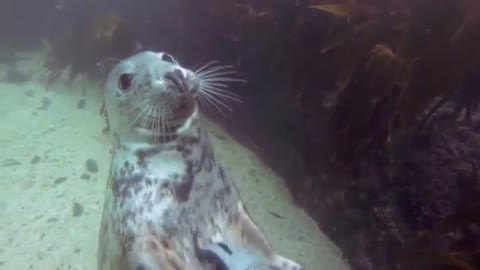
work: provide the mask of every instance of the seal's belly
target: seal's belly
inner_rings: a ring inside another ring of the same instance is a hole
[[[239,200],[236,190],[230,180],[226,178],[223,169],[218,163],[207,170],[203,169],[196,173],[191,181],[191,187],[179,187],[177,178],[182,179],[184,175],[177,175],[169,181],[159,179],[156,174],[139,170],[127,170],[122,173],[112,173],[112,180],[111,185],[107,192],[102,222],[101,240],[100,247],[99,270],[135,269],[135,267],[129,268],[115,268],[121,265],[128,265],[151,252],[158,252],[167,246],[180,260],[190,265],[187,269],[201,269],[194,255],[193,236],[196,232],[200,242],[209,242],[222,240],[225,235],[225,230]],[[160,264],[152,261],[152,266]],[[148,251],[148,247],[155,249]]]

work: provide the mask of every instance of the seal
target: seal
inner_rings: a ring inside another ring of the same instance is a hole
[[[113,138],[112,162],[107,187],[99,235],[98,256],[98,270],[206,270],[215,269],[211,263],[201,261],[197,258],[195,245],[204,246],[217,242],[228,242],[265,259],[271,269],[292,270],[304,269],[301,265],[276,253],[264,235],[249,215],[233,182],[215,156],[207,131],[201,126],[198,102],[203,100],[218,108],[227,106],[225,100],[236,97],[226,89],[226,82],[235,81],[227,76],[233,72],[230,66],[219,66],[216,62],[212,62],[194,71],[184,68],[170,55],[164,52],[142,51],[118,63],[109,74],[105,89],[105,106],[109,128]]]

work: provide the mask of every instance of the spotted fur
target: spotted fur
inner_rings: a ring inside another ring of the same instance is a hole
[[[133,116],[129,115],[129,106],[134,106],[133,96],[147,93],[153,81],[162,79],[165,73],[174,69],[182,69],[186,82],[195,83],[194,73],[181,67],[178,63],[168,63],[163,60],[162,53],[142,52],[119,63],[110,74],[107,83],[105,95],[106,107],[110,128],[114,138],[114,147],[110,174],[108,182],[99,237],[98,270],[202,270],[213,269],[211,265],[200,263],[194,254],[194,235],[198,236],[200,246],[215,241],[226,241],[241,245],[269,260],[272,269],[291,270],[303,269],[300,265],[275,253],[259,229],[246,212],[236,187],[216,158],[207,132],[200,126],[198,109],[195,102],[190,115],[161,141],[151,138],[160,134],[143,134],[129,125]],[[118,77],[128,72],[136,76],[129,94],[122,93],[117,85]],[[194,95],[194,86],[190,92],[184,94]]]

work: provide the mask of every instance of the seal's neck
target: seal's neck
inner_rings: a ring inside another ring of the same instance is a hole
[[[119,145],[115,148],[114,159],[114,167],[121,168],[125,163],[132,164],[137,164],[139,170],[144,170],[158,177],[168,177],[172,175],[180,175],[186,172],[191,172],[200,170],[205,166],[213,163],[213,152],[209,143],[208,134],[200,127],[199,120],[199,115],[196,111],[192,116],[188,118],[182,126],[176,131],[176,137],[167,142],[159,143],[151,143],[147,141],[124,141],[118,140]]]

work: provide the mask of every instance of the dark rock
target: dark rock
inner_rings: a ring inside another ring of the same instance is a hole
[[[67,179],[67,177],[61,177],[57,178],[54,182],[55,185],[58,185],[65,182]]]
[[[31,164],[36,165],[34,164],[38,164],[41,160],[40,156],[36,155],[32,158],[31,163]]]
[[[78,202],[74,202],[72,208],[72,213],[73,217],[78,217],[82,215],[84,211],[84,207],[79,203]]]
[[[99,170],[98,166],[96,161],[92,159],[88,159],[86,162],[86,167],[88,171],[88,172],[93,173],[97,173]]]
[[[10,158],[5,160],[4,161],[2,164],[3,168],[4,167],[16,166],[21,165],[21,162],[15,159]]]
[[[82,99],[78,101],[76,107],[77,109],[81,109],[85,108],[86,104],[86,100],[84,99]]]

